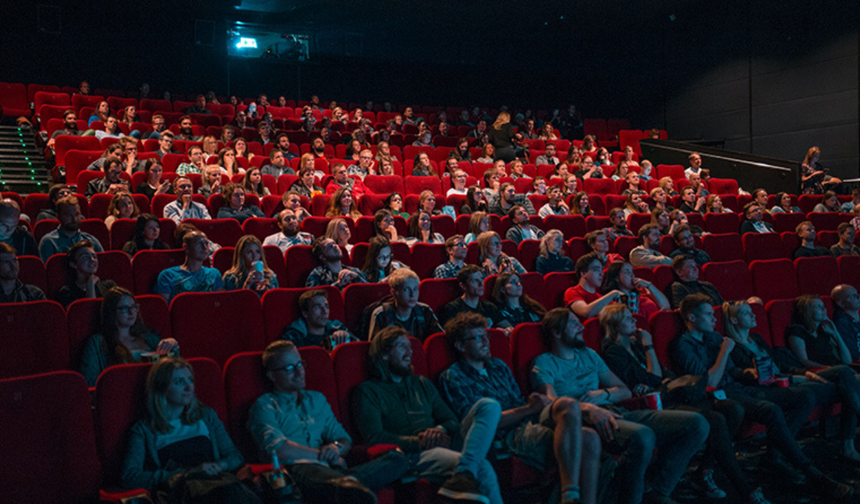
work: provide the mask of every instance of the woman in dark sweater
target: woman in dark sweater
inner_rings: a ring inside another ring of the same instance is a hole
[[[649,332],[636,328],[636,320],[626,305],[616,304],[605,307],[600,313],[599,320],[607,335],[603,341],[604,358],[607,365],[631,390],[645,392],[657,389],[675,377],[670,372],[663,368],[659,362]],[[732,440],[740,425],[743,417],[743,409],[735,400],[709,401],[704,410],[696,407],[664,404],[664,407],[691,410],[703,414],[710,426],[710,432],[707,439],[704,457],[691,483],[710,498],[725,498],[727,494],[717,486],[713,479],[714,466],[718,464],[738,493],[750,503],[761,504],[768,502],[762,494],[761,488],[754,488],[743,475],[735,456]]]
[[[545,236],[541,239],[539,256],[536,260],[535,265],[536,271],[542,275],[552,272],[567,272],[574,271],[574,264],[571,258],[564,254],[564,238],[562,232],[556,229],[552,229],[547,232]]]
[[[139,251],[144,250],[165,250],[170,249],[168,245],[159,239],[160,235],[160,224],[158,218],[151,214],[141,214],[137,219],[134,231],[130,240],[123,245],[122,250],[132,257]]]
[[[524,293],[520,277],[517,273],[505,272],[498,275],[492,294],[492,301],[498,307],[503,319],[510,321],[511,325],[515,327],[519,324],[529,322],[540,322],[546,311],[542,305]]]
[[[760,335],[750,332],[756,325],[755,315],[747,301],[737,301],[723,303],[724,326],[726,335],[737,342],[731,354],[735,366],[745,368],[757,382],[763,365],[771,368],[765,373],[775,376],[783,374],[792,376],[793,385],[791,389],[807,390],[812,392],[818,405],[830,404],[842,401],[841,426],[840,432],[843,443],[842,456],[853,461],[860,461],[860,454],[856,450],[854,444],[854,436],[857,424],[857,416],[860,411],[860,385],[851,368],[844,365],[836,365],[812,372],[793,354],[775,349],[769,346]],[[798,300],[796,304],[802,307],[794,309],[798,314],[815,311],[815,307],[810,308],[810,299]],[[795,324],[787,330],[789,342],[800,332],[806,330],[799,324]],[[802,298],[812,298],[820,303],[820,299],[812,296],[805,296]],[[822,304],[821,309],[826,320],[826,313]]]
[[[507,164],[516,158],[514,143],[515,138],[521,141],[522,137],[518,134],[514,134],[513,126],[510,122],[510,113],[503,111],[498,114],[496,121],[488,130],[489,141],[495,148],[494,160],[503,159]]]

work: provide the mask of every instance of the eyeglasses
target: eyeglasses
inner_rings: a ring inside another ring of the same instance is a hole
[[[299,362],[279,368],[271,370],[272,373],[276,372],[283,371],[288,374],[292,374],[296,372],[301,369],[305,369],[306,363],[304,360],[300,360]]]
[[[134,305],[124,306],[117,306],[116,310],[117,310],[118,313],[128,315],[126,314],[130,314],[134,312],[138,312],[140,308],[140,304],[132,304]]]
[[[489,337],[486,332],[482,332],[482,333],[474,336],[466,337],[461,338],[461,341],[465,343],[472,342],[476,342],[477,343],[485,341],[489,341]]]

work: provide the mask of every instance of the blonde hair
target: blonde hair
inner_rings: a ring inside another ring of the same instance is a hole
[[[392,290],[396,290],[403,286],[407,280],[412,279],[420,282],[418,275],[410,269],[406,268],[401,268],[394,271],[389,275],[388,280],[389,286]]]
[[[542,257],[549,257],[550,251],[549,242],[559,236],[563,238],[563,234],[560,230],[556,229],[548,230],[540,242],[539,255]]]
[[[492,125],[494,129],[498,130],[505,124],[510,122],[510,114],[505,111],[501,111],[498,115],[495,121]]]
[[[478,235],[476,240],[478,244],[480,256],[483,259],[488,257],[487,254],[490,244],[493,238],[497,238],[501,241],[499,234],[494,231],[487,231]]]
[[[107,212],[109,216],[119,217],[119,212],[118,205],[120,200],[124,197],[128,197],[131,203],[133,210],[132,217],[136,218],[140,215],[140,211],[136,203],[132,194],[126,191],[118,191],[112,198],[109,204]]]
[[[189,363],[182,358],[174,357],[164,357],[154,364],[148,374],[146,384],[146,406],[148,414],[148,425],[155,433],[167,433],[171,431],[168,415],[169,406],[167,402],[166,395],[171,383],[175,371],[182,369],[188,369],[191,373],[192,379],[194,375],[193,369]],[[193,424],[202,418],[204,406],[198,401],[195,393],[189,405],[185,406],[180,416],[181,424],[188,425]]]
[[[232,261],[232,267],[224,273],[224,277],[230,274],[234,275],[238,278],[244,279],[248,274],[251,271],[245,263],[244,258],[245,248],[256,245],[260,249],[261,255],[261,261],[263,264],[263,271],[266,279],[270,280],[274,277],[274,273],[268,267],[262,244],[258,238],[252,235],[244,235],[238,241],[234,250]]]
[[[599,314],[599,323],[604,330],[606,339],[616,343],[620,335],[620,329],[621,321],[625,315],[625,311],[629,311],[628,305],[618,303],[604,307]]]
[[[347,229],[349,229],[348,223],[345,219],[341,218],[337,218],[330,220],[327,226],[323,237],[332,239],[336,243],[334,244],[340,245],[337,235],[337,229],[341,223],[347,226]]]

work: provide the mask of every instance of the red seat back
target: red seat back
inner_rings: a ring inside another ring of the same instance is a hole
[[[778,233],[747,233],[741,236],[744,249],[744,257],[748,263],[757,260],[780,259],[785,257],[782,248],[782,241]]]
[[[747,299],[755,294],[752,281],[752,277],[746,263],[740,260],[735,261],[717,262],[716,261],[705,264],[702,269],[702,280],[712,283],[726,300],[736,300]]]
[[[4,351],[0,354],[0,378],[4,378],[70,369],[69,345],[65,312],[62,306],[53,301],[35,301],[26,303],[0,304],[0,322],[3,328],[0,332],[0,340],[3,344]]]
[[[855,286],[860,285],[860,256],[842,256],[837,259],[839,270],[840,283],[847,283]]]
[[[563,233],[565,240],[575,237],[583,237],[587,232],[586,219],[579,215],[570,215],[564,216],[550,215],[545,218],[545,223],[546,229],[558,229]]]
[[[19,272],[18,277],[23,283],[34,285],[44,292],[47,291],[47,279],[44,264],[39,256],[18,256],[19,266]]]
[[[705,228],[710,233],[739,233],[740,222],[737,214],[733,213],[706,213],[704,216]]]
[[[836,258],[829,256],[819,257],[799,258],[794,260],[794,264],[797,280],[797,284],[800,294],[812,294],[820,296],[829,296],[832,289],[840,282],[839,278],[838,265]]]
[[[344,306],[341,294],[333,285],[314,288],[280,288],[267,291],[262,298],[265,328],[265,340],[266,344],[281,338],[286,328],[301,316],[301,311],[298,305],[298,298],[305,292],[309,290],[322,289],[327,292],[329,304],[329,319],[344,321]]]
[[[550,351],[550,347],[545,344],[539,323],[527,323],[517,326],[511,334],[512,364],[513,373],[524,395],[527,395],[531,390],[530,372],[533,361],[538,355]]]
[[[792,299],[797,297],[799,293],[794,266],[790,259],[756,260],[749,264],[751,274],[756,295],[760,297],[766,302],[776,299]]]
[[[767,302],[765,306],[771,338],[771,342],[773,346],[786,346],[785,331],[791,323],[791,319],[794,302],[794,299],[778,299]]]
[[[344,318],[341,319],[349,328],[357,328],[362,313],[366,307],[390,294],[391,290],[390,285],[387,282],[383,283],[353,284],[346,287],[343,292]],[[356,335],[360,338],[365,335]]]
[[[426,304],[436,311],[444,305],[462,294],[462,291],[456,278],[446,279],[441,279],[429,278],[421,281],[419,288],[419,301]]]
[[[132,271],[134,286],[134,292],[137,294],[144,294],[152,292],[155,283],[159,274],[164,270],[175,266],[179,266],[183,264],[185,260],[185,252],[179,248],[174,250],[144,250],[136,253],[132,261]]]
[[[703,249],[710,257],[712,262],[722,262],[729,261],[744,260],[743,245],[740,235],[736,233],[716,234],[706,234],[703,238]]]

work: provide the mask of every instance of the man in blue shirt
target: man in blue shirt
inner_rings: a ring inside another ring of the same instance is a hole
[[[60,222],[59,227],[43,236],[39,244],[39,255],[45,263],[51,255],[64,253],[74,244],[84,240],[89,240],[93,245],[93,249],[97,252],[105,251],[98,239],[88,233],[80,231],[80,225],[83,218],[77,197],[73,196],[68,196],[57,201],[56,205],[57,211],[57,217]]]
[[[376,504],[374,492],[400,479],[410,467],[405,456],[400,450],[394,450],[370,462],[349,468],[345,458],[353,444],[350,436],[336,418],[325,396],[319,392],[306,389],[306,364],[293,342],[280,340],[268,345],[262,356],[264,373],[273,386],[273,391],[258,398],[249,411],[248,428],[259,451],[264,454],[267,462],[274,453],[288,468],[307,502],[324,504],[342,502],[361,504]]]
[[[487,332],[488,321],[483,315],[471,312],[463,312],[451,319],[445,327],[448,340],[460,356],[460,360],[443,372],[439,379],[441,394],[461,421],[475,403],[486,397],[498,401],[502,410],[500,423],[494,431],[483,431],[471,435],[483,435],[487,440],[498,439],[504,447],[526,463],[545,472],[554,461],[553,452],[557,456],[563,503],[579,502],[582,493],[582,502],[595,502],[597,494],[597,478],[600,459],[600,439],[594,430],[582,427],[579,405],[572,398],[558,398],[553,401],[545,395],[534,392],[524,399],[510,369],[502,360],[491,357]]]
[[[183,238],[183,246],[186,256],[184,264],[163,270],[159,275],[153,292],[162,296],[168,303],[178,294],[186,292],[211,292],[224,290],[224,284],[219,271],[214,268],[204,267],[203,263],[209,258],[209,241],[205,234],[199,231],[190,231]]]

